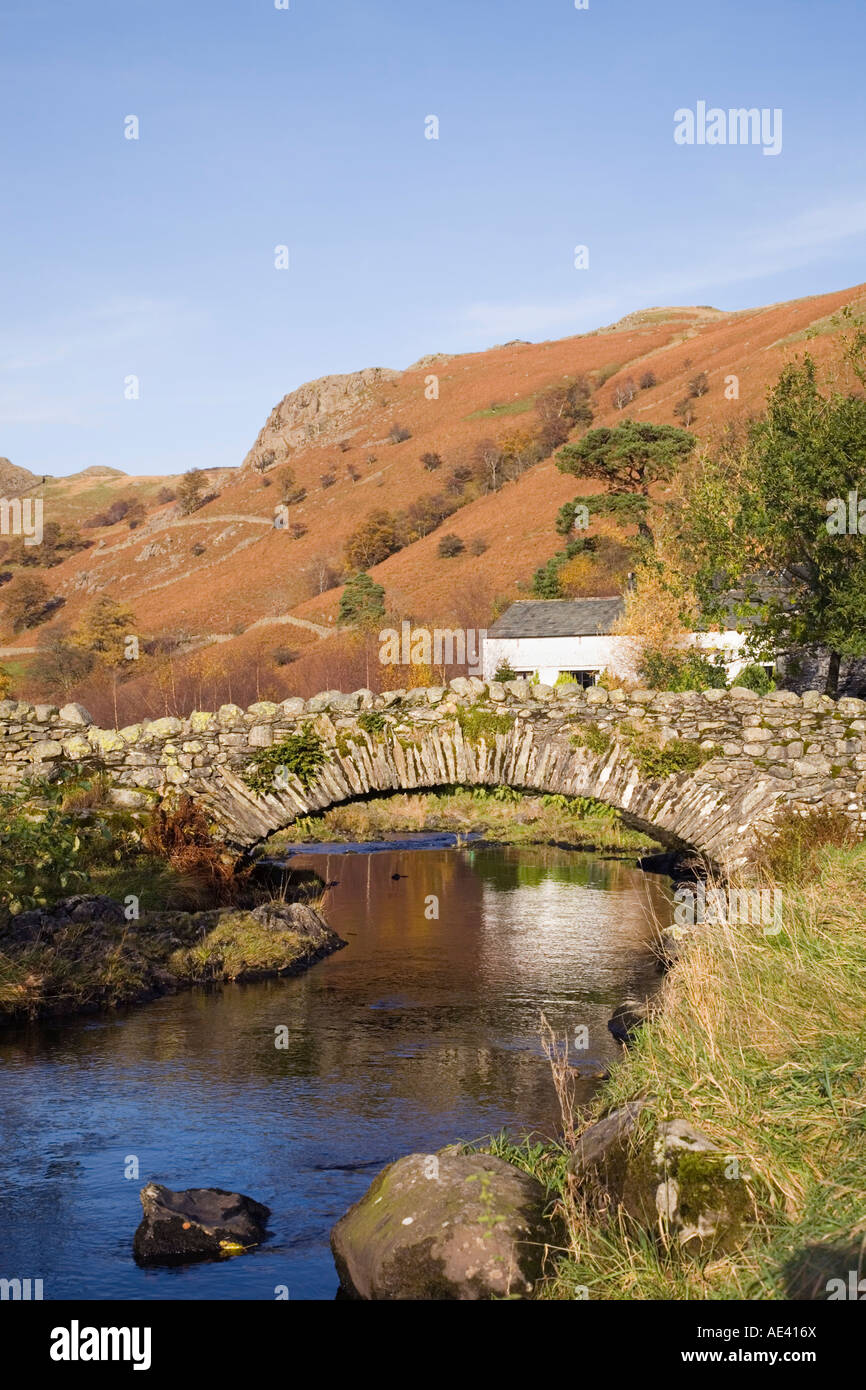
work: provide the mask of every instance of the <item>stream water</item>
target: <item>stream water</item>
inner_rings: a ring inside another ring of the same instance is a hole
[[[619,861],[551,848],[426,848],[417,845],[352,853],[330,847],[292,857],[292,866],[313,868],[329,883],[323,913],[349,945],[300,977],[179,995],[115,1014],[31,1026],[0,1035],[0,1277],[42,1278],[45,1298],[273,1299],[277,1285],[287,1286],[290,1298],[332,1298],[338,1286],[328,1244],[329,1229],[384,1165],[398,1156],[500,1131],[556,1133],[556,1103],[538,1032],[542,1009],[559,1034],[588,1027],[590,1047],[572,1060],[602,1067],[619,1054],[605,1021],[626,996],[656,989],[651,918],[667,913],[666,882]],[[222,1262],[144,1271],[132,1260],[131,1237],[140,1217],[139,1188],[151,1178],[172,1187],[217,1186],[247,1193],[271,1207],[271,1238],[254,1254]],[[279,1028],[287,1029],[288,1047],[275,1046]]]

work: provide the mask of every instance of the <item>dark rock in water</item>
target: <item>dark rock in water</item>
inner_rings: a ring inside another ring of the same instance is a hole
[[[668,876],[676,882],[693,882],[707,878],[710,865],[700,856],[688,851],[673,850],[655,853],[641,857],[637,862],[637,868],[645,872]]]
[[[638,1028],[647,1020],[647,1006],[645,1002],[629,1001],[616,1009],[607,1024],[609,1030],[617,1041],[626,1044],[630,1041]]]
[[[462,1154],[447,1150],[435,1155],[413,1154],[400,1159],[382,1171],[364,1196],[340,1220],[331,1233],[331,1245],[343,1292],[353,1298],[369,1300],[478,1300],[529,1295],[542,1272],[547,1245],[558,1241],[557,1229],[544,1217],[548,1197],[542,1184],[494,1155]]]
[[[229,1256],[258,1245],[264,1238],[270,1209],[247,1196],[214,1188],[192,1189],[176,1192],[156,1183],[149,1183],[139,1193],[143,1209],[143,1218],[135,1233],[133,1247],[136,1260],[143,1264],[174,1264]]]
[[[26,943],[37,939],[50,940],[57,931],[74,924],[97,922],[117,925],[124,922],[124,910],[121,904],[104,895],[88,894],[79,894],[60,900],[48,907],[31,909],[11,917],[4,933],[15,942]]]

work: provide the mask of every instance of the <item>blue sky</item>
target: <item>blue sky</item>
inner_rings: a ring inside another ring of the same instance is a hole
[[[733,309],[842,288],[866,279],[866,9],[860,0],[731,0],[713,7],[690,0],[590,0],[587,11],[561,0],[292,0],[287,11],[256,0],[0,0],[0,452],[26,468],[61,475],[98,463],[144,474],[238,464],[274,403],[306,379],[373,365],[404,367],[428,351],[473,351],[517,337],[539,340],[584,331],[651,304],[698,303]],[[783,148],[776,158],[753,146],[677,146],[673,112],[701,101],[721,107],[782,108]],[[573,268],[576,244],[589,246],[589,269]],[[274,268],[274,247],[289,246],[290,269]],[[140,400],[124,400],[124,379],[140,379]],[[439,141],[424,139],[427,115],[440,119]],[[141,121],[138,141],[123,138],[128,115]]]

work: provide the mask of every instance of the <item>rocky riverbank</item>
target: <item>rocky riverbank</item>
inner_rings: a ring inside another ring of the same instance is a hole
[[[200,912],[154,911],[129,921],[123,904],[104,896],[82,894],[12,916],[0,934],[0,1024],[88,1012],[142,1003],[189,987],[208,987],[298,973],[346,944],[309,904],[276,900],[251,908],[218,908]]]

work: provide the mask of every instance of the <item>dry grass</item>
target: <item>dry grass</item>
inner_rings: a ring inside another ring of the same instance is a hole
[[[571,1248],[547,1294],[572,1298],[574,1285],[587,1285],[593,1298],[757,1298],[826,1297],[826,1279],[860,1266],[866,1169],[866,844],[847,848],[827,847],[815,853],[813,878],[783,885],[783,930],[766,935],[762,926],[721,924],[696,927],[684,957],[665,983],[663,1010],[643,1029],[606,1087],[597,1110],[608,1109],[640,1096],[651,1096],[651,1111],[663,1120],[684,1116],[740,1164],[758,1198],[751,1241],[742,1252],[706,1263],[670,1250],[618,1217],[603,1225],[586,1215],[576,1222]]]

